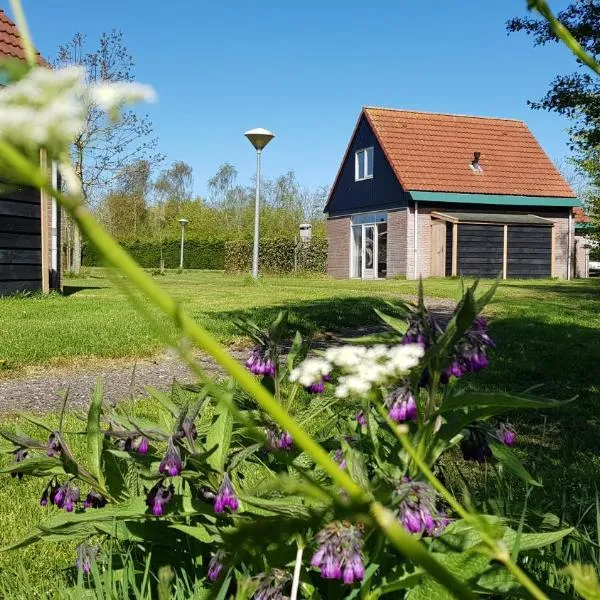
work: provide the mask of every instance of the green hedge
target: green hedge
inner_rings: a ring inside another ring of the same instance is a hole
[[[296,250],[297,272],[326,273],[327,240],[319,238],[313,238],[309,244],[299,244],[293,239],[279,238],[281,239],[264,239],[260,240],[259,265],[259,270],[264,273],[294,273],[294,255]],[[230,272],[245,272],[251,270],[253,245],[252,241],[240,240],[226,242],[225,249],[225,269]]]
[[[185,240],[184,253],[184,269],[225,269],[225,242],[201,240],[191,238]],[[160,268],[160,244],[156,242],[128,241],[120,241],[121,244],[143,268]],[[165,268],[174,269],[179,268],[180,254],[180,240],[164,240],[162,248]],[[83,266],[101,266],[101,261],[99,257],[90,246],[84,246],[83,261]]]

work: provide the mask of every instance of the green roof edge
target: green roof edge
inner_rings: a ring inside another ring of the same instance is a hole
[[[576,207],[581,206],[580,199],[569,197],[552,197],[488,194],[422,191],[418,191],[408,190],[413,200],[418,201],[483,204],[506,205],[535,206]]]

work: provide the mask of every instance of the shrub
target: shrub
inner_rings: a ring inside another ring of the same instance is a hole
[[[189,269],[207,269],[220,270],[225,268],[225,242],[220,240],[206,240],[191,238],[185,240],[184,251],[184,268]],[[160,267],[161,248],[159,242],[137,241],[122,241],[121,244],[142,267],[151,269]],[[175,239],[163,241],[162,250],[165,269],[174,269],[179,267],[180,257],[180,239]],[[83,266],[102,266],[102,261],[91,245],[86,244],[84,248],[83,261]]]
[[[552,408],[562,403],[505,394],[459,390],[454,381],[486,368],[492,344],[485,321],[476,315],[492,294],[475,299],[475,285],[467,291],[449,322],[442,325],[426,310],[422,295],[416,305],[401,303],[391,309],[395,314],[380,314],[392,330],[357,340],[357,345],[330,348],[316,358],[306,358],[308,346],[297,332],[286,356],[281,355],[288,315],[282,312],[266,331],[247,321],[236,322],[257,343],[245,364],[260,383],[261,393],[245,393],[246,372],[238,374],[239,384],[206,380],[186,389],[197,396],[192,403],[178,401],[178,395],[150,391],[163,410],[157,418],[139,418],[123,410],[103,411],[101,384],[96,388],[86,421],[87,454],[80,459],[71,452],[65,433],[38,419],[27,417],[45,430],[46,441],[31,438],[18,431],[0,431],[9,444],[1,449],[13,457],[13,464],[1,470],[17,477],[38,476],[47,482],[40,489],[42,506],[54,506],[49,517],[13,548],[47,539],[80,541],[75,562],[89,585],[98,587],[98,572],[112,572],[98,539],[113,540],[127,553],[142,548],[158,562],[151,566],[169,565],[201,589],[223,598],[285,598],[301,582],[304,595],[313,599],[357,597],[358,587],[368,599],[392,593],[398,598],[449,597],[443,586],[453,589],[460,598],[473,598],[470,588],[489,598],[508,588],[520,597],[523,584],[536,587],[511,559],[511,550],[522,562],[571,533],[571,528],[534,533],[522,520],[517,530],[499,517],[465,509],[434,474],[444,453],[460,448],[464,459],[485,466],[498,464],[530,485],[539,485],[524,468],[512,449],[517,434],[501,415],[514,408]],[[501,569],[502,563],[512,571],[511,578]]]
[[[260,240],[259,259],[259,270],[264,273],[291,273],[295,272],[314,273],[325,273],[326,269],[327,245],[326,239],[320,238],[313,238],[310,243],[298,243],[295,239],[283,238],[265,239]],[[230,272],[244,272],[250,270],[252,264],[253,242],[249,239],[226,242],[225,250],[225,269]]]

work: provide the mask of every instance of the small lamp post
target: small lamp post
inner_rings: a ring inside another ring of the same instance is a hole
[[[183,270],[184,260],[184,242],[185,228],[189,221],[184,218],[178,220],[181,226],[181,232],[180,255],[180,264],[179,266],[180,270]]]
[[[261,158],[262,151],[271,140],[275,137],[273,133],[263,128],[257,128],[248,131],[244,134],[256,150],[257,154],[256,183],[255,211],[254,236],[252,270],[252,276],[255,280],[258,276],[259,244],[259,219],[260,197],[260,180]]]

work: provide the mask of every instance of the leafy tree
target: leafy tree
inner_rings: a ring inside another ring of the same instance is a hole
[[[120,238],[137,237],[141,234],[148,217],[148,201],[152,186],[151,175],[152,166],[148,160],[139,160],[123,167],[116,177],[114,186],[101,205],[100,213],[107,228],[114,235]]]
[[[182,161],[176,161],[168,168],[162,171],[154,185],[155,191],[159,202],[179,203],[191,200],[193,196],[193,170],[191,166]]]
[[[99,107],[93,106],[88,111],[84,128],[75,139],[72,148],[72,157],[76,172],[81,180],[86,201],[93,203],[98,200],[102,191],[113,184],[116,176],[129,164],[144,160],[152,165],[163,159],[157,151],[158,140],[154,135],[152,124],[147,115],[140,115],[132,111],[125,111],[118,121],[109,120]],[[128,82],[134,79],[133,71],[134,61],[125,44],[121,32],[115,30],[102,34],[95,48],[89,48],[85,34],[78,33],[67,43],[59,47],[55,66],[60,67],[76,65],[83,67],[90,82]],[[78,273],[81,263],[81,238],[79,232],[72,222],[65,218],[66,225],[65,238],[67,242],[69,260],[68,269]]]
[[[593,153],[600,143],[600,79],[579,61],[578,69],[572,73],[557,75],[551,83],[546,95],[538,101],[530,101],[529,104],[535,109],[549,110],[565,116],[572,120],[573,124],[569,131],[572,146],[584,159],[589,152]],[[575,0],[559,13],[558,18],[570,31],[575,38],[594,59],[600,58],[600,0]],[[507,32],[524,32],[532,37],[536,47],[560,42],[548,21],[540,18],[525,17],[512,19],[507,22]]]
[[[596,224],[596,231],[600,230],[600,78],[581,61],[577,59],[578,69],[571,73],[556,75],[543,99],[528,102],[532,108],[547,110],[565,116],[571,120],[572,125],[569,129],[571,149],[577,153],[574,162],[585,176],[583,182],[578,178],[574,187],[578,195],[584,202],[588,213]],[[600,59],[600,0],[573,0],[566,8],[557,14],[558,19],[563,23],[586,52],[595,60]],[[533,37],[534,45],[541,46],[561,42],[547,19],[526,17],[510,19],[507,23],[508,32],[524,32]],[[591,232],[590,236],[600,243],[600,232]]]

